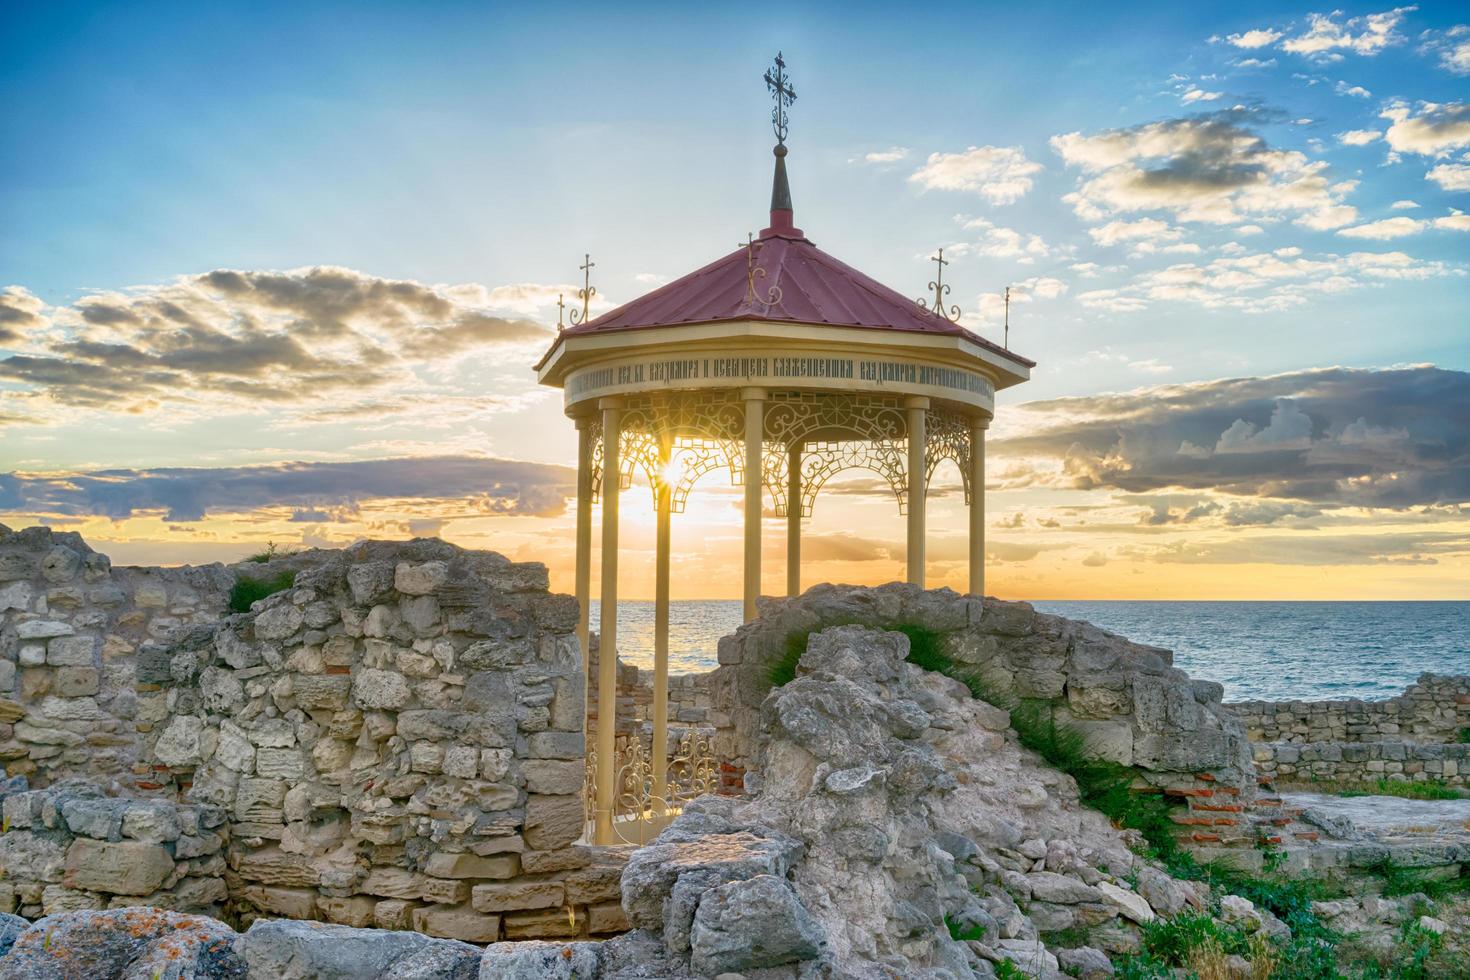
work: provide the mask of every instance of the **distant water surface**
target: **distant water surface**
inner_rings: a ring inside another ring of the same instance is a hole
[[[1196,676],[1224,684],[1227,700],[1265,699],[1382,698],[1396,695],[1422,672],[1470,673],[1470,602],[1224,602],[1044,601],[1033,604],[1041,611],[1086,620],[1136,641],[1173,649],[1177,666]],[[670,610],[670,671],[676,674],[714,668],[718,640],[741,625],[742,603],[738,600],[673,601]],[[652,665],[653,603],[649,600],[619,602],[619,644],[627,661],[646,667]],[[598,613],[594,601],[591,620],[595,631]]]

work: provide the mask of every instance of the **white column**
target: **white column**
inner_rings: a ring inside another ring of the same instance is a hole
[[[659,481],[656,502],[656,570],[654,661],[651,756],[652,760],[652,791],[657,812],[664,812],[661,804],[667,800],[668,654],[670,587],[670,528],[672,487],[666,482],[671,452],[671,436],[664,431],[659,437]]]
[[[970,565],[970,594],[983,597],[985,585],[985,537],[984,532],[985,510],[985,433],[989,423],[989,418],[978,417],[972,420],[970,430],[970,471],[969,475],[970,493],[969,525]]]
[[[598,402],[603,414],[603,436],[601,581],[596,790],[596,839],[599,844],[613,843],[612,823],[615,788],[615,742],[616,726],[618,519],[621,467],[619,451],[621,412],[617,399],[603,399]]]
[[[576,421],[578,436],[575,583],[575,593],[579,607],[577,626],[577,638],[583,654],[584,676],[590,667],[589,626],[590,610],[591,530],[591,461],[593,445],[590,417],[579,417]]]
[[[926,442],[926,415],[930,399],[920,396],[911,396],[906,399],[908,438],[907,561],[907,576],[910,583],[923,587],[925,580],[925,536],[926,532],[925,511],[927,491]]]
[[[801,465],[803,452],[803,443],[799,441],[790,445],[788,455],[787,518],[787,594],[794,597],[800,594],[802,495]]]
[[[744,621],[749,622],[758,617],[757,602],[761,588],[761,506],[763,431],[763,403],[767,393],[761,388],[747,388],[742,390],[745,415],[744,531]]]

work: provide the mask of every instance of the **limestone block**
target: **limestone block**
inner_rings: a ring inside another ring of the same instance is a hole
[[[494,942],[499,937],[500,916],[484,915],[464,906],[430,906],[413,909],[410,914],[414,930],[431,936],[480,943]]]
[[[587,867],[592,861],[592,849],[581,845],[575,845],[554,851],[524,851],[520,854],[522,871],[529,874],[544,874],[577,869]]]
[[[94,636],[78,635],[68,635],[51,638],[47,644],[46,663],[54,667],[91,667],[95,665],[98,645],[98,638]]]
[[[100,690],[100,673],[96,668],[89,666],[70,666],[58,668],[54,673],[52,690],[60,697],[81,697],[97,695]],[[12,685],[6,680],[0,677],[0,689],[7,689]],[[13,666],[6,662],[5,666],[10,666],[13,679]]]
[[[620,902],[615,901],[588,906],[588,930],[590,934],[595,935],[626,932],[630,927],[627,917]]]
[[[412,697],[407,678],[395,672],[375,669],[364,669],[354,676],[352,686],[353,701],[361,708],[397,710],[408,704]]]
[[[365,606],[379,602],[390,594],[394,586],[395,573],[394,566],[384,562],[365,562],[349,566],[346,577],[354,605]]]
[[[520,872],[520,864],[517,854],[513,853],[483,856],[467,853],[453,853],[435,850],[430,856],[425,866],[425,873],[438,878],[459,879],[506,879],[515,877]]]
[[[1155,914],[1148,901],[1136,892],[1126,890],[1107,881],[1102,881],[1095,886],[1102,894],[1106,901],[1116,906],[1122,915],[1140,924],[1147,924],[1155,920]]]
[[[46,646],[42,643],[21,644],[18,653],[18,662],[23,667],[44,665],[46,661]]]
[[[318,909],[326,921],[360,928],[374,925],[376,908],[380,904],[376,899],[366,896],[339,897],[319,896],[316,903]]]
[[[426,595],[402,598],[399,604],[399,618],[418,637],[428,637],[437,635],[442,632],[439,602],[434,596]]]
[[[470,898],[470,885],[468,881],[447,879],[425,876],[421,878],[422,886],[419,897],[427,902],[439,904],[457,905]]]
[[[603,860],[590,866],[568,873],[565,877],[566,899],[569,904],[589,905],[620,899],[620,881],[625,862],[621,860],[611,861]]]
[[[317,893],[311,890],[260,885],[249,885],[243,891],[245,899],[264,912],[271,913],[291,919],[310,919],[314,917],[316,910]]]
[[[412,771],[431,774],[437,773],[441,771],[446,749],[436,742],[428,741],[417,741],[412,743],[409,748],[410,767]]]
[[[488,945],[481,962],[480,977],[484,980],[590,980],[603,975],[600,944],[589,942],[512,941]]]
[[[501,781],[508,775],[511,762],[515,754],[508,748],[489,748],[479,750],[480,774],[482,778],[492,781]]]
[[[527,797],[525,808],[525,822],[523,836],[527,845],[534,850],[555,850],[571,844],[581,836],[584,828],[585,814],[581,794],[570,795],[531,795]]]
[[[479,750],[472,746],[450,746],[445,749],[442,764],[442,770],[445,775],[460,778],[473,779],[479,774]]]
[[[11,610],[27,611],[34,597],[32,586],[27,582],[21,581],[12,583],[0,589],[0,612]]]
[[[412,928],[411,912],[420,905],[412,901],[397,899],[386,899],[377,902],[374,908],[373,921],[379,929],[400,930]]]
[[[173,719],[154,745],[154,756],[160,763],[170,766],[196,766],[203,761],[202,740],[205,726],[202,719],[190,716],[178,716]]]
[[[123,813],[128,803],[122,800],[101,798],[73,798],[62,802],[61,811],[67,827],[74,834],[104,840],[118,840],[122,834]]]
[[[303,752],[298,748],[287,749],[275,748],[261,748],[256,751],[255,766],[256,773],[259,777],[286,780],[296,780],[301,778],[304,772]]]
[[[506,940],[543,939],[575,937],[584,934],[587,922],[586,910],[578,908],[569,910],[563,909],[550,909],[543,911],[528,911],[507,913],[501,919]]]
[[[146,895],[157,890],[174,870],[174,861],[162,846],[137,841],[105,842],[84,838],[76,838],[67,850],[64,882],[68,887],[124,895]]]
[[[559,907],[566,903],[565,885],[559,881],[538,881],[522,879],[500,883],[485,884],[474,886],[472,902],[474,908],[482,912],[498,912]]]
[[[157,844],[174,841],[180,836],[181,831],[177,808],[173,804],[162,801],[133,801],[128,804],[122,813],[121,832],[126,837],[146,843]]]
[[[530,758],[539,759],[583,759],[585,755],[585,747],[584,738],[581,732],[559,732],[551,731],[532,734],[527,739],[527,753]]]
[[[423,889],[422,876],[406,869],[391,867],[375,867],[368,874],[358,889],[366,894],[389,898],[418,899]]]
[[[585,779],[585,764],[576,760],[552,760],[532,759],[522,762],[521,771],[524,778],[527,792],[533,794],[567,795],[581,792]]]
[[[254,772],[256,749],[239,727],[226,719],[221,724],[214,759],[220,764],[233,771],[249,775]]]
[[[303,627],[303,611],[289,602],[272,596],[273,604],[256,615],[254,622],[254,634],[257,640],[272,641],[281,641],[290,637]]]

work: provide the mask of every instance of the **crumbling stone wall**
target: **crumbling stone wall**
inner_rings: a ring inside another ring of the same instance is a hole
[[[18,790],[23,780],[14,777],[1,791],[4,831],[0,836],[0,911],[33,917],[87,909],[105,909],[140,905],[219,916],[227,897],[223,851],[228,837],[227,814],[220,806],[182,805],[167,801],[109,798],[95,782],[67,779],[41,790]]]
[[[1398,697],[1375,701],[1352,699],[1308,701],[1254,701],[1234,702],[1229,705],[1242,720],[1252,741],[1271,743],[1324,743],[1409,742],[1423,744],[1455,743],[1470,726],[1470,675],[1442,675],[1424,673]]]
[[[130,778],[139,762],[136,666],[140,650],[164,641],[179,627],[218,620],[236,577],[222,565],[193,568],[113,568],[107,556],[94,551],[76,534],[37,526],[14,532],[0,524],[0,756],[9,775],[24,775],[36,786],[74,775]]]
[[[576,600],[548,592],[545,566],[423,540],[358,545],[301,569],[293,587],[258,602],[250,613],[184,633],[174,645],[139,663],[139,680],[158,689],[149,700],[145,758],[190,799],[227,808],[232,816],[231,892],[253,912],[419,931],[473,941],[569,935],[621,927],[620,914],[598,907],[616,899],[617,857],[574,846],[583,831],[584,677],[575,631]]]
[[[1470,745],[1461,741],[1470,734],[1470,676],[1423,674],[1398,697],[1376,701],[1345,699],[1313,701],[1249,701],[1230,704],[1247,728],[1256,764],[1264,777],[1287,786],[1315,783],[1368,783],[1380,779],[1443,782],[1464,787],[1470,767]]]
[[[1037,613],[1028,603],[996,601],[896,583],[873,588],[821,585],[798,597],[763,602],[760,618],[720,641],[719,666],[710,680],[716,706],[729,720],[718,728],[715,747],[729,792],[737,792],[752,763],[751,733],[759,730],[757,710],[770,689],[769,666],[784,654],[789,636],[840,623],[886,628],[915,623],[939,634],[948,657],[976,669],[988,687],[1006,699],[1019,699],[1048,710],[1055,721],[1081,732],[1096,755],[1134,768],[1142,779],[1187,805],[1194,841],[1203,847],[1254,843],[1244,812],[1249,809],[1258,786],[1245,731],[1238,718],[1221,703],[1222,685],[1190,678],[1173,666],[1169,650],[1137,644],[1083,622]]]

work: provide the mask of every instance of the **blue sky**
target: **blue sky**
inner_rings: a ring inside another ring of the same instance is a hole
[[[1453,3],[1386,6],[1111,4],[963,5],[785,4],[778,7],[442,4],[52,4],[0,9],[0,90],[10,135],[0,146],[0,288],[24,329],[1,339],[0,425],[0,469],[35,472],[480,453],[531,463],[569,463],[573,434],[528,372],[543,339],[520,330],[411,353],[398,329],[438,329],[463,314],[554,323],[554,298],[591,251],[600,295],[618,303],[719,255],[765,224],[772,144],[760,72],[782,48],[799,92],[788,142],[797,224],[830,252],[916,297],[932,275],[925,257],[945,245],[955,295],[976,329],[998,334],[998,292],[1013,284],[1012,346],[1041,362],[1031,383],[1006,395],[1009,404],[1344,367],[1374,369],[1429,363],[1463,373],[1470,343],[1470,18]],[[77,340],[130,344],[149,365],[200,339],[166,331],[168,302],[181,319],[214,317],[233,341],[259,330],[258,372],[193,370],[176,358],[166,382],[85,356]],[[321,325],[354,289],[349,328],[394,351],[392,369],[352,377],[371,358]],[[279,276],[226,296],[203,277],[219,270]],[[151,310],[147,337],[89,308]],[[409,308],[374,308],[387,282],[424,292]],[[1277,416],[1271,400],[1239,408],[1241,420],[1266,433]],[[1358,418],[1315,416],[1312,439],[1337,438]],[[351,271],[327,280],[298,271],[319,265]],[[1454,493],[1415,502],[1459,505]],[[308,350],[315,367],[290,372]]]

